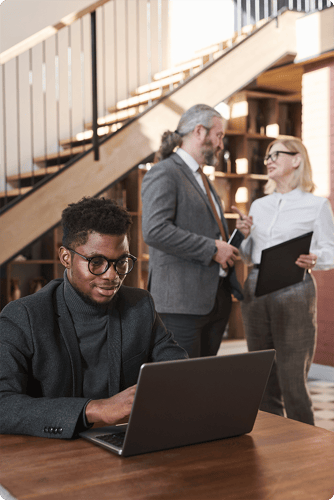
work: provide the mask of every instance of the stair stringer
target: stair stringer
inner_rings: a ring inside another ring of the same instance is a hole
[[[64,168],[54,177],[7,210],[0,218],[0,231],[2,243],[0,247],[0,264],[4,263],[20,252],[25,247],[60,222],[62,210],[70,203],[76,202],[84,196],[95,196],[122,177],[145,158],[158,149],[163,132],[168,129],[174,130],[183,112],[195,103],[203,103],[214,106],[245,86],[259,75],[282,60],[289,54],[296,54],[296,35],[295,24],[300,12],[285,11],[281,16],[270,21],[176,89],[162,98],[159,102],[119,130],[100,145],[100,159],[95,162],[92,150],[68,168]]]

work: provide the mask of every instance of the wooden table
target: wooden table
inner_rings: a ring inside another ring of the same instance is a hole
[[[0,484],[18,499],[59,500],[104,500],[180,499],[195,500],[201,499],[220,500],[330,500],[333,495],[334,433],[260,411],[253,430],[249,435],[127,458],[121,458],[82,439],[70,441],[22,436],[0,436],[0,455],[1,465]]]

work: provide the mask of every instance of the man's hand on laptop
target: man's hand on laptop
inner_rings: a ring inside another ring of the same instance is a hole
[[[119,393],[107,399],[93,400],[89,402],[86,408],[86,418],[88,423],[103,422],[112,425],[120,423],[128,418],[130,414],[136,389],[136,384]]]

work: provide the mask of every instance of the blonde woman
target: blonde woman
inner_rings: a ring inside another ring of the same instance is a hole
[[[243,232],[245,239],[240,249],[241,257],[253,267],[245,283],[244,292],[244,300],[241,305],[243,319],[249,351],[276,348],[276,360],[272,370],[261,406],[262,410],[284,416],[285,409],[287,417],[293,419],[314,425],[314,418],[311,400],[307,386],[307,376],[313,359],[316,342],[316,290],[315,281],[311,273],[312,269],[326,270],[334,267],[334,231],[333,214],[328,200],[311,194],[315,188],[312,178],[312,172],[307,150],[300,139],[289,136],[280,136],[268,146],[264,160],[269,178],[265,191],[267,195],[253,202],[248,216],[243,215],[237,208],[233,209],[241,215],[237,222],[237,228]],[[262,250],[309,232],[313,231],[310,254],[298,256],[296,265],[307,270],[304,281],[260,297],[254,296]]]

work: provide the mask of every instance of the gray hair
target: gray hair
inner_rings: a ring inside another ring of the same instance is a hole
[[[222,119],[222,115],[213,108],[205,104],[198,104],[193,106],[183,113],[179,122],[177,128],[174,132],[168,131],[163,133],[161,145],[157,154],[157,157],[159,161],[166,158],[171,155],[175,148],[176,147],[182,145],[182,139],[193,131],[197,125],[201,125],[209,130],[212,126],[212,121],[214,117]]]

